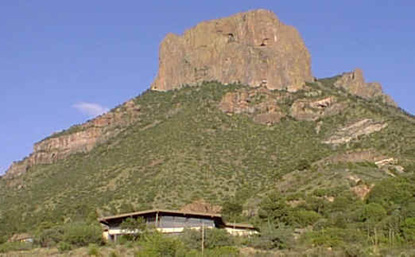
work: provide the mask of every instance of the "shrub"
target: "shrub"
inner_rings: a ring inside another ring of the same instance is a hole
[[[112,251],[109,256],[110,257],[118,257],[118,256],[117,252],[113,251]]]
[[[64,228],[61,226],[56,226],[42,231],[39,236],[38,238],[39,244],[43,247],[52,247],[59,243],[59,242],[63,240]]]
[[[84,223],[77,223],[73,224],[65,225],[63,240],[68,243],[78,246],[86,246],[90,244],[102,244],[103,242],[102,236],[102,232],[100,227],[96,225],[88,225]]]
[[[321,215],[313,211],[303,210],[295,210],[293,211],[292,212],[292,219],[295,223],[300,225],[302,227],[309,226],[307,225],[312,225],[321,218]]]
[[[160,233],[156,232],[146,235],[139,241],[139,245],[143,248],[135,255],[138,257],[157,257],[161,256],[166,257],[175,257],[179,251],[183,250],[183,246],[181,242],[174,238],[166,237]]]
[[[212,249],[217,247],[230,246],[234,243],[233,242],[232,237],[224,230],[218,229],[205,229],[205,238],[204,245],[205,249]],[[187,249],[191,249],[200,250],[202,242],[202,234],[200,230],[186,229],[180,237],[181,241]]]
[[[72,249],[72,245],[66,242],[62,241],[58,243],[57,247],[60,253],[61,252],[70,251]]]
[[[251,238],[249,245],[255,248],[265,250],[280,249],[284,249],[291,245],[293,230],[283,224],[276,226],[274,224],[270,224],[261,228],[261,233],[256,236]]]
[[[203,256],[208,257],[236,257],[240,256],[237,248],[229,246],[224,246],[222,247],[217,247],[212,249],[208,249],[205,251]]]
[[[403,235],[405,238],[407,240],[411,242],[415,242],[415,218],[406,218],[401,226],[402,232],[403,230]]]
[[[217,247],[230,246],[234,243],[231,237],[225,230],[219,229],[206,229],[205,232],[205,248],[210,249],[216,248]]]
[[[98,257],[101,256],[99,250],[98,246],[94,244],[90,244],[89,246],[88,253],[89,256],[94,256]]]
[[[352,229],[329,228],[323,229],[319,231],[315,231],[307,233],[302,238],[310,243],[318,246],[337,247],[344,247],[347,243],[347,245],[354,244],[362,244],[366,243],[367,238],[361,231]]]
[[[33,244],[32,243],[22,242],[7,242],[0,245],[0,253],[5,253],[11,251],[22,251],[29,250],[33,248]]]

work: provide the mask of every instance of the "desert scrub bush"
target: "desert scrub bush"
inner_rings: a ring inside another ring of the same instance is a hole
[[[300,209],[296,209],[292,211],[291,212],[291,221],[295,224],[299,225],[301,227],[305,227],[311,225],[312,225],[319,220],[319,219],[323,217],[319,214],[313,211],[306,210]]]
[[[179,253],[183,253],[184,249],[182,242],[175,238],[169,237],[157,232],[156,232],[145,235],[139,242],[140,250],[137,252],[136,257],[157,257],[161,256],[170,257],[174,257],[179,255]]]
[[[101,256],[98,246],[95,244],[90,244],[88,247],[88,255],[91,256],[99,257]]]
[[[211,249],[209,249],[205,250],[203,254],[199,253],[200,254],[196,256],[211,257],[237,257],[241,255],[239,255],[239,251],[236,247],[228,246],[221,246],[223,247],[218,247]],[[188,257],[188,256],[186,253],[186,257]]]
[[[260,228],[261,233],[252,237],[248,240],[247,244],[252,247],[263,250],[285,249],[291,246],[293,241],[293,229],[281,223],[277,224],[267,223],[269,224],[264,224]]]
[[[33,244],[28,242],[7,242],[0,245],[0,253],[5,253],[11,251],[27,251],[33,249]]]
[[[62,241],[57,244],[57,248],[59,252],[63,252],[72,250],[72,245],[66,242]]]
[[[118,253],[115,251],[111,251],[109,255],[109,257],[119,257]]]
[[[204,230],[205,235],[204,236],[205,239],[204,244],[204,249],[211,249],[219,247],[230,246],[234,245],[234,241],[231,235],[224,230],[213,228],[215,229],[208,229]],[[179,237],[180,240],[184,245],[187,249],[191,249],[200,250],[202,247],[202,230],[186,229]]]
[[[74,224],[69,224],[65,226],[64,231],[63,241],[71,244],[77,246],[86,246],[90,244],[96,244],[100,245],[103,244],[102,233],[101,228],[97,225],[90,225],[83,223],[72,223]]]
[[[336,247],[344,247],[348,245],[354,244],[365,245],[367,242],[367,238],[365,234],[361,230],[353,229],[329,228],[325,228],[327,229],[322,229],[318,231],[314,231],[308,232],[303,235],[301,239],[303,242],[307,242],[308,244],[317,246]]]
[[[63,240],[64,229],[63,226],[54,226],[56,227],[49,228],[42,231],[40,233],[36,240],[42,248],[43,247],[52,247],[59,243],[59,242]]]

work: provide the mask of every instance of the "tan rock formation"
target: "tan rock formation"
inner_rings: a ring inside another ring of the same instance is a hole
[[[327,144],[342,144],[347,143],[362,136],[371,134],[380,131],[388,126],[388,123],[377,122],[373,120],[369,119],[363,119],[345,127],[341,128],[335,132],[332,136],[323,142]]]
[[[84,152],[88,152],[97,144],[105,141],[120,132],[123,127],[137,120],[141,109],[131,100],[114,110],[104,114],[86,123],[72,127],[66,132],[55,134],[39,142],[34,145],[34,151],[29,156],[18,162],[14,162],[7,171],[3,178],[8,179],[13,178],[23,174],[31,167],[37,164],[48,164],[60,159],[62,159],[74,153]]]
[[[186,31],[182,36],[168,34],[160,45],[159,72],[151,87],[152,90],[164,91],[179,88],[183,85],[195,85],[203,81],[210,81],[214,80],[224,83],[238,82],[256,87],[262,85],[270,89],[286,89],[290,91],[295,91],[303,87],[305,81],[313,81],[310,62],[310,55],[301,37],[295,28],[284,24],[277,18],[273,12],[266,10],[255,10],[224,18],[200,23],[195,27]]]
[[[321,99],[299,99],[293,103],[290,109],[290,116],[294,117],[297,120],[315,121],[320,118],[335,115],[339,113],[347,107],[347,104],[343,102],[337,102],[337,98],[331,96]]]
[[[380,84],[381,83],[374,82],[370,83],[366,83],[363,75],[363,71],[357,68],[354,71],[342,74],[340,78],[336,81],[334,85],[344,89],[350,93],[361,97],[366,99],[379,98],[385,103],[389,105],[396,106],[398,105],[392,100],[392,98],[384,93]]]
[[[365,184],[361,183],[363,184],[360,184],[351,188],[351,191],[358,197],[362,200],[364,200],[369,193],[370,193],[374,186],[374,184],[369,185]]]
[[[362,149],[360,150],[348,151],[344,153],[335,154],[325,158],[317,162],[316,164],[330,164],[345,163],[349,163],[370,162],[376,164],[378,161],[387,158],[386,156],[377,151],[373,149]]]
[[[220,213],[222,208],[219,206],[217,206],[207,202],[203,199],[199,199],[187,205],[183,206],[180,210],[180,211],[185,212],[192,212],[205,213],[218,214]]]
[[[278,101],[284,98],[284,92],[273,92],[264,87],[260,88],[254,88],[248,90],[244,89],[228,93],[224,96],[219,104],[219,109],[228,114],[247,114],[252,117],[254,122],[262,124],[274,124],[279,122],[286,114],[279,108]]]

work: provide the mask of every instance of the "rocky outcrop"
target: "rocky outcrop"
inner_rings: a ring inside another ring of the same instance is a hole
[[[388,126],[388,123],[377,122],[370,119],[364,119],[342,128],[337,131],[330,137],[322,143],[331,144],[342,144],[347,143],[362,136],[367,135],[380,131]]]
[[[369,193],[370,193],[374,186],[374,184],[369,185],[365,184],[361,183],[363,184],[359,184],[351,188],[351,191],[358,197],[362,200],[364,200]]]
[[[35,144],[33,152],[29,156],[18,162],[14,162],[10,167],[4,176],[5,180],[22,175],[31,167],[38,164],[48,164],[66,157],[74,153],[85,152],[89,151],[96,145],[103,142],[119,133],[124,127],[137,120],[140,113],[140,109],[132,99],[121,106],[90,121],[81,125],[74,126],[67,130],[53,135]]]
[[[187,205],[183,206],[180,210],[180,211],[185,212],[194,212],[203,213],[218,214],[220,213],[222,209],[220,206],[214,205],[205,201],[204,199],[199,199]]]
[[[316,164],[328,164],[347,163],[351,163],[368,162],[375,163],[379,161],[379,160],[383,160],[388,157],[373,149],[361,149],[363,150],[348,151],[344,153],[341,153],[330,156],[323,159],[317,162]]]
[[[313,81],[310,62],[310,55],[301,37],[295,28],[284,24],[277,18],[273,12],[266,10],[254,10],[225,18],[203,22],[191,29],[186,31],[182,36],[168,34],[161,44],[159,56],[159,73],[151,86],[152,90],[164,91],[179,88],[183,85],[195,85],[202,82],[215,80],[225,84],[237,82],[255,87],[261,85],[271,89],[286,89],[290,91],[295,91],[303,87],[305,81]]]
[[[396,106],[398,105],[392,100],[392,98],[384,93],[380,84],[381,83],[374,82],[370,83],[366,83],[363,75],[363,71],[358,68],[351,72],[341,74],[341,77],[333,84],[337,87],[344,89],[350,93],[361,97],[367,99],[372,99],[377,98],[389,105]]]
[[[253,118],[254,122],[262,124],[269,124],[267,125],[278,123],[286,114],[279,108],[278,101],[284,98],[284,92],[272,92],[265,87],[248,89],[243,89],[233,92],[229,92],[224,96],[219,104],[219,109],[228,114],[246,114]]]
[[[295,101],[292,105],[290,109],[290,115],[297,120],[315,121],[321,118],[330,116],[335,115],[339,113],[347,107],[347,104],[343,102],[338,102],[335,97],[330,96],[325,98],[314,100],[316,99],[300,99]]]

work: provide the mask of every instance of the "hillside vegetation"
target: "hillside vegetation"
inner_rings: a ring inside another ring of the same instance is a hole
[[[285,115],[277,123],[265,124],[254,122],[251,113],[225,113],[218,106],[228,92],[241,92],[253,89],[242,85],[224,85],[210,81],[196,87],[186,87],[166,92],[147,91],[133,100],[140,107],[141,115],[138,120],[116,136],[97,146],[91,152],[75,154],[51,164],[34,166],[27,173],[11,181],[0,178],[0,244],[15,233],[28,232],[40,236],[45,230],[79,222],[93,223],[98,216],[155,208],[177,209],[198,199],[204,199],[214,204],[223,206],[223,213],[228,220],[253,223],[261,229],[261,236],[242,243],[260,249],[299,249],[311,247],[330,247],[361,256],[368,252],[382,253],[382,249],[411,248],[415,243],[415,119],[400,109],[383,104],[380,100],[366,100],[349,94],[333,86],[336,77],[307,84],[306,89],[293,93],[282,91],[270,91],[265,94],[275,96],[277,108]],[[295,118],[289,112],[298,99],[313,101],[331,96],[348,106],[339,111],[310,120]],[[350,132],[344,129],[364,119],[369,120],[365,124],[382,125],[381,129],[367,133]],[[337,144],[327,143],[328,138],[345,134],[352,140]],[[267,98],[258,92],[248,104],[255,105]],[[385,164],[374,164],[377,160],[392,159]]]

